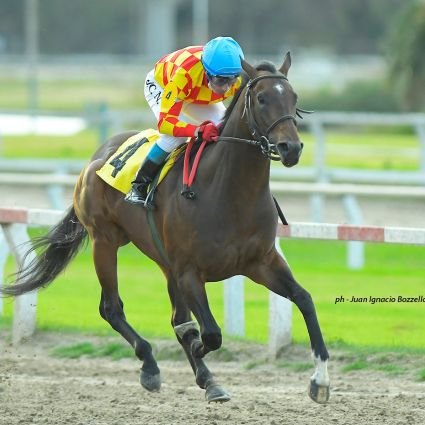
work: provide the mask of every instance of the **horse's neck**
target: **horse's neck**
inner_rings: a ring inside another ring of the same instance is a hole
[[[270,166],[270,161],[263,156],[259,148],[240,141],[220,141],[215,151],[219,158],[220,172],[226,173],[229,180],[237,180],[238,184],[242,184],[250,190],[262,187],[269,184]],[[242,107],[237,105],[226,123],[221,135],[225,137],[231,137],[245,139],[253,139],[247,124],[243,118],[241,118],[242,112]]]
[[[195,182],[212,192],[215,197],[228,202],[223,204],[234,208],[240,200],[244,207],[248,202],[257,203],[262,201],[266,198],[270,198],[269,180],[270,176],[270,162],[262,153],[259,147],[240,141],[230,141],[222,140],[207,148],[200,164],[199,172]],[[243,116],[244,100],[242,92],[226,121],[220,135],[224,137],[246,139],[250,140],[254,139]]]

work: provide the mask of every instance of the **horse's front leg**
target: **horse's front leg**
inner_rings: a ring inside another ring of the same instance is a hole
[[[274,250],[263,262],[252,267],[248,275],[253,280],[258,283],[262,284],[275,293],[284,297],[292,301],[300,310],[304,318],[311,342],[312,354],[315,366],[315,371],[311,378],[309,388],[309,396],[315,401],[319,403],[326,403],[329,398],[329,390],[330,382],[327,367],[329,357],[318,321],[313,301],[311,295],[296,282],[288,265],[282,257]]]
[[[196,381],[199,386],[206,390],[205,397],[208,402],[224,402],[230,400],[230,396],[226,390],[222,388],[214,378],[204,362],[202,358],[210,351],[220,348],[222,340],[221,331],[216,322],[210,310],[206,293],[204,283],[197,280],[194,274],[190,273],[186,273],[179,281],[179,285],[175,285],[173,279],[168,279],[168,288],[170,297],[173,307],[172,323],[178,340],[185,351],[196,377]],[[191,320],[190,310],[191,309],[201,326],[201,335],[196,322]]]
[[[221,330],[214,318],[210,309],[204,283],[194,272],[186,272],[177,279],[178,289],[182,295],[187,305],[195,316],[200,326],[201,337],[202,341],[194,339],[192,342],[191,350],[194,357],[201,358],[205,356],[208,352],[216,350],[220,348],[222,344],[222,337]]]
[[[143,363],[140,376],[140,381],[143,387],[150,391],[158,391],[161,386],[160,371],[153,354],[151,345],[134,330],[127,321],[124,313],[123,304],[119,296],[117,272],[117,253],[118,245],[113,245],[110,240],[106,241],[99,237],[93,237],[93,255],[96,272],[102,289],[101,301],[99,307],[100,314],[111,326],[115,330],[122,335],[125,340],[133,347],[136,355]]]

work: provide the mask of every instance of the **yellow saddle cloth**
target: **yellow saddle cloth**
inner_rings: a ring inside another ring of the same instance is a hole
[[[159,131],[152,129],[147,129],[127,139],[96,173],[102,179],[111,186],[123,193],[128,193],[131,186],[131,182],[134,178],[141,164],[155,142],[159,137]],[[171,153],[160,173],[157,185],[163,180],[175,162],[180,153],[186,148],[185,144]]]

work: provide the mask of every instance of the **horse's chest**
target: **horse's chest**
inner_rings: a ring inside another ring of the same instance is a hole
[[[276,228],[276,224],[273,218],[266,222],[246,216],[232,218],[225,214],[212,217],[202,223],[194,223],[186,227],[184,249],[188,256],[195,258],[201,268],[205,267],[210,268],[214,268],[218,264],[225,266],[234,267],[239,264],[252,261],[261,257],[267,253],[274,242]]]
[[[223,244],[242,245],[273,236],[275,235],[276,224],[273,216],[264,220],[261,215],[253,214],[247,214],[230,211],[218,211],[212,215],[204,216],[193,228],[193,237],[203,243],[215,243],[218,245]],[[189,228],[187,232],[191,233]]]
[[[166,248],[170,253],[170,257],[177,260],[178,264],[184,268],[190,265],[203,272],[207,276],[220,277],[242,272],[246,265],[260,259],[272,249],[276,233],[277,215],[272,200],[265,196],[256,200],[249,199],[242,202],[236,197],[224,200],[216,193],[208,197],[211,202],[203,202],[208,192],[202,192],[197,199],[192,201],[177,199],[165,221]]]

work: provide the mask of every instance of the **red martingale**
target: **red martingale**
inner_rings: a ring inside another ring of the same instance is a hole
[[[186,149],[184,158],[183,175],[183,189],[181,194],[188,199],[195,199],[195,193],[191,189],[192,184],[193,184],[202,154],[205,147],[208,142],[203,140],[196,154],[191,169],[190,166],[190,154],[193,146],[196,141],[196,138],[192,138],[188,144]]]
[[[190,190],[190,186],[193,184],[202,154],[206,144],[218,141],[218,133],[217,136],[212,137],[211,140],[203,140],[197,152],[191,169],[190,168],[190,154],[193,146],[197,139],[196,137],[192,137],[189,143],[185,152],[183,174],[183,182],[184,188],[182,194],[187,194]],[[203,122],[200,127],[201,130],[205,130],[205,127],[210,124],[214,126],[217,133],[220,131],[220,124],[216,125],[209,120]],[[198,136],[198,139],[203,137],[201,132]]]

